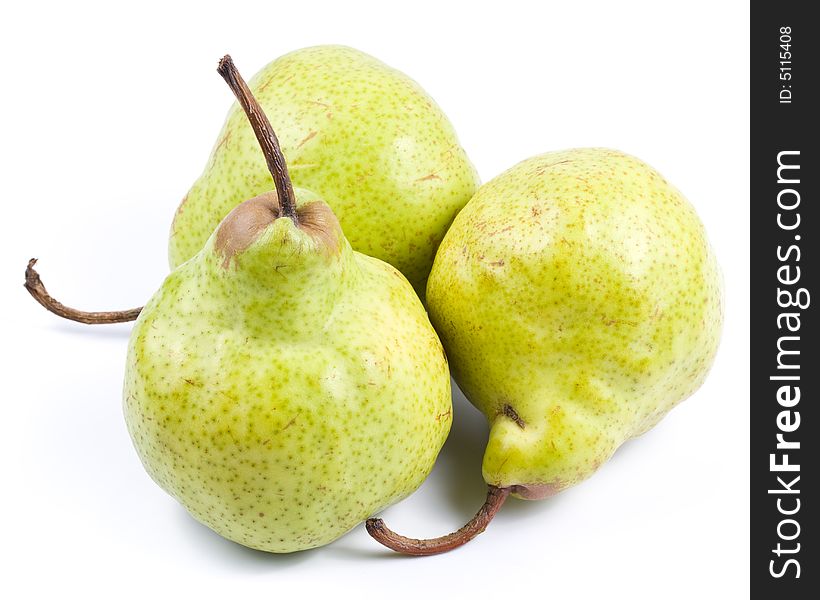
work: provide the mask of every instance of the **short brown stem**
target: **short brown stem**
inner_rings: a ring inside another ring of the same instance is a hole
[[[473,518],[459,530],[450,534],[436,538],[428,539],[417,539],[405,537],[395,533],[386,526],[382,519],[367,519],[366,524],[366,529],[371,536],[385,546],[399,553],[416,556],[425,556],[443,553],[452,550],[465,544],[484,531],[497,512],[501,508],[512,488],[500,488],[489,484],[486,501]]]
[[[285,159],[274,131],[266,115],[239,72],[229,55],[225,55],[220,61],[217,70],[230,87],[246,114],[261,147],[276,188],[281,214],[297,222],[295,195],[289,175]]]
[[[51,312],[66,319],[87,324],[108,324],[135,321],[142,309],[138,308],[121,311],[108,311],[92,312],[80,311],[66,306],[50,296],[42,282],[38,273],[34,268],[37,259],[32,258],[29,262],[26,270],[24,286],[36,301]]]

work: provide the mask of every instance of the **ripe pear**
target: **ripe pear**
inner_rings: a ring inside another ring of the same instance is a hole
[[[549,153],[526,160],[482,186],[456,219],[439,248],[427,287],[428,310],[447,352],[453,375],[466,396],[489,420],[490,432],[481,470],[489,488],[488,501],[466,531],[436,540],[419,541],[394,535],[378,520],[367,523],[372,534],[395,549],[412,553],[433,553],[454,547],[480,533],[509,494],[526,499],[546,498],[590,477],[626,441],[645,432],[702,384],[717,351],[722,325],[722,278],[702,224],[689,202],[653,168],[634,157],[613,150],[595,148]]]
[[[365,53],[344,46],[318,46],[292,52],[266,65],[248,83],[277,133],[294,185],[315,192],[334,210],[353,249],[385,261],[399,269],[421,293],[437,249],[453,218],[472,196],[478,185],[477,173],[460,146],[452,125],[430,96],[413,80]],[[169,243],[170,267],[175,268],[198,252],[222,218],[243,200],[273,189],[273,183],[241,107],[234,103],[203,172],[182,201],[174,218]]]
[[[404,277],[390,265],[352,250],[332,210],[314,194],[291,186],[283,158],[270,127],[227,56],[219,67],[248,112],[273,172],[276,190],[253,197],[232,210],[194,257],[174,270],[139,315],[129,343],[124,392],[124,412],[133,443],[149,475],[197,519],[221,535],[249,547],[272,552],[293,552],[329,543],[378,510],[410,494],[426,478],[449,431],[451,405],[449,372],[443,350],[417,295]]]

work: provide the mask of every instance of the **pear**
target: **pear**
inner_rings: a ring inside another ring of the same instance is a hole
[[[149,475],[197,519],[221,535],[249,547],[272,552],[292,552],[330,543],[372,514],[414,491],[429,473],[449,431],[451,407],[449,372],[443,349],[416,294],[405,278],[391,265],[352,250],[332,210],[313,193],[292,187],[283,158],[269,124],[228,57],[219,68],[247,111],[271,168],[276,189],[243,202],[227,215],[195,256],[174,270],[139,315],[130,339],[123,396],[126,422],[135,447]]]
[[[409,77],[362,52],[344,46],[318,46],[292,52],[266,65],[248,83],[277,133],[294,184],[317,194],[333,208],[353,249],[394,265],[422,293],[438,245],[456,214],[474,194],[478,185],[477,173],[461,147],[451,124],[436,103]],[[238,103],[230,111],[202,175],[193,185],[176,211],[169,242],[170,267],[177,266],[198,252],[221,219],[241,201],[272,189],[273,185],[249,125]]]
[[[702,384],[716,353],[722,326],[722,277],[701,223],[689,202],[653,168],[633,157],[614,150],[593,148],[550,153],[526,160],[482,186],[456,219],[439,248],[427,287],[428,310],[447,352],[454,378],[472,403],[485,415],[491,428],[481,470],[489,488],[488,499],[475,519],[459,532],[433,540],[414,540],[395,535],[378,519],[367,523],[372,535],[393,549],[414,554],[431,554],[456,547],[481,532],[509,494],[526,499],[546,498],[588,478],[626,441],[645,432]]]
[[[433,99],[412,79],[363,52],[344,46],[318,46],[298,50],[271,62],[250,80],[249,85],[279,136],[293,183],[318,195],[332,207],[353,249],[390,263],[404,274],[422,298],[436,249],[457,213],[478,189],[478,174],[460,145],[452,125]],[[184,197],[174,216],[169,239],[169,260],[172,270],[197,254],[222,219],[241,202],[274,189],[274,184],[240,104],[233,104],[203,172]],[[38,303],[58,316],[90,325],[133,321],[142,309],[90,312],[67,307],[49,295],[35,268],[35,258],[27,266],[25,287]]]

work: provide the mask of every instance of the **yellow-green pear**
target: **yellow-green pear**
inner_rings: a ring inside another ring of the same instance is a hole
[[[266,65],[248,83],[277,133],[294,185],[316,193],[334,210],[353,249],[388,262],[400,271],[422,293],[437,248],[452,220],[479,186],[476,172],[460,145],[452,125],[430,96],[411,78],[362,52],[344,46],[318,46],[292,52]],[[273,183],[241,107],[234,103],[203,172],[180,204],[171,228],[169,255],[171,267],[176,267],[200,250],[220,220],[242,201],[273,189]]]
[[[249,547],[272,552],[290,552],[328,544],[371,515],[414,491],[429,473],[450,428],[450,378],[444,352],[421,303],[408,281],[391,265],[352,250],[330,208],[310,192],[292,188],[281,152],[267,120],[227,56],[219,68],[248,112],[272,170],[276,189],[241,203],[217,227],[198,254],[174,270],[140,314],[130,339],[124,390],[124,415],[136,449],[149,475],[197,519],[221,535]]]
[[[376,519],[367,524],[376,538],[398,551],[428,555],[458,546],[481,532],[509,494],[528,499],[549,497],[591,476],[626,441],[645,432],[701,385],[716,353],[722,326],[722,279],[702,224],[689,202],[653,168],[633,157],[614,150],[593,148],[550,153],[528,159],[483,185],[458,216],[438,250],[427,288],[429,314],[448,354],[453,375],[467,397],[489,419],[490,433],[483,461],[483,475],[489,487],[487,503],[464,531],[434,540],[414,540],[395,535]]]

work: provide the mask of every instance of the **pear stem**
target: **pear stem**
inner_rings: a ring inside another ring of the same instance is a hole
[[[225,55],[220,61],[217,70],[231,89],[245,112],[263,152],[277,192],[281,214],[288,217],[296,223],[297,219],[295,197],[286,162],[277,138],[273,129],[266,115],[239,72],[229,55]]]
[[[65,319],[86,324],[109,324],[135,321],[143,307],[120,311],[110,311],[88,312],[67,307],[52,297],[47,291],[34,267],[37,262],[37,258],[32,258],[29,262],[26,270],[24,286],[35,300],[49,311]]]
[[[470,521],[457,531],[444,536],[428,539],[417,539],[405,537],[395,533],[387,527],[382,519],[371,518],[366,521],[366,528],[369,534],[381,544],[399,553],[415,556],[426,556],[443,553],[452,550],[465,544],[484,531],[504,503],[512,488],[504,488],[488,485],[488,489],[486,501],[476,514]]]

